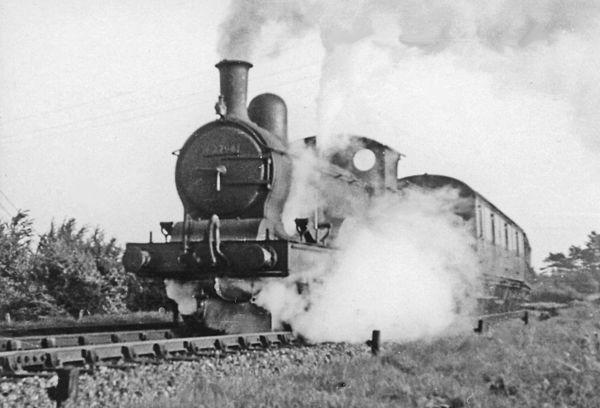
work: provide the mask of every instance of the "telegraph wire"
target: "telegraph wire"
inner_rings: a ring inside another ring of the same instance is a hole
[[[151,107],[156,105],[149,104],[134,106],[129,108],[94,116],[87,117],[80,120],[63,123],[48,127],[33,130],[23,133],[26,134],[31,134],[68,126],[81,122],[86,122],[123,113]],[[210,89],[214,85],[207,85],[193,92],[184,94],[168,99],[169,102],[177,101],[191,98],[201,94]],[[259,76],[255,81],[260,81],[283,73],[294,72],[292,73],[298,72],[303,69],[315,66],[313,62],[296,68],[292,70],[283,70],[272,72],[267,75]],[[276,86],[285,85],[291,82],[297,82],[312,78],[304,76],[304,77],[297,78],[281,83],[276,82],[271,86]],[[10,138],[5,138],[4,140],[10,140]],[[155,98],[159,98],[158,94]]]
[[[65,131],[66,132],[70,132],[86,130],[91,129],[97,129],[111,126],[116,124],[129,122],[145,118],[154,116],[158,114],[170,112],[192,107],[193,105],[185,104],[187,105],[182,105],[173,107],[159,111],[153,112],[148,112],[138,115],[109,122],[94,124],[88,126],[82,127],[74,127]],[[24,148],[28,147],[22,142],[29,142],[34,141],[34,138],[30,138],[19,141],[18,147]]]
[[[112,95],[102,97],[89,101],[77,103],[54,109],[47,110],[5,120],[0,120],[1,124],[10,124],[18,122],[22,122],[28,119],[55,113],[63,112],[95,104],[99,101],[102,101],[121,98],[137,94],[142,98],[144,92],[159,88],[155,85],[163,85],[169,83],[176,82],[184,79],[197,77],[203,72],[199,71],[198,72],[177,77],[154,83],[152,87],[147,87],[141,90],[125,91],[116,93]],[[260,81],[283,73],[296,72],[307,67],[312,67],[320,62],[316,61],[291,69],[284,69],[269,73],[266,75],[260,75],[255,78],[254,81]],[[197,93],[204,90],[205,89],[199,89]]]
[[[132,95],[139,94],[148,90],[156,89],[156,85],[162,85],[167,83],[174,82],[191,77],[196,76],[193,74],[187,74],[189,75],[182,76],[167,80],[162,81],[155,83],[153,87],[146,87],[141,90],[140,89],[129,91],[118,92],[111,95],[100,97],[93,100],[86,101],[72,104],[55,109],[46,110],[37,112],[22,116],[16,117],[3,121],[4,124],[10,124],[16,122],[21,122],[31,118],[56,113],[63,112],[95,104],[100,101],[122,98]],[[196,75],[200,75],[199,71]]]
[[[82,127],[77,125],[87,122],[93,122],[99,119],[107,118],[125,113],[132,112],[156,106],[157,105],[147,104],[141,106],[133,107],[103,114],[89,117],[83,119],[32,130],[15,135],[11,137],[4,138],[3,142],[9,142],[18,140],[22,142],[21,135],[31,135],[68,128],[68,131],[87,129],[87,125]],[[124,121],[129,121],[136,118],[158,114],[175,110],[194,106],[194,104],[188,104],[186,105],[174,106],[162,105],[168,109],[160,110],[152,110],[136,116],[102,124],[101,125],[107,126]],[[192,98],[200,95],[213,85],[210,85],[193,92],[185,94],[169,99],[169,102],[175,102]],[[293,70],[282,70],[258,77],[262,80],[282,73],[292,72],[297,72],[305,68],[314,66],[314,64],[308,64]],[[284,86],[314,78],[314,76],[311,75],[298,78],[294,78],[290,80],[273,84],[274,87]],[[96,128],[99,126],[93,126],[89,128]],[[32,138],[28,138],[24,140],[32,140]]]
[[[124,117],[116,120],[100,122],[96,120],[105,118],[109,119],[113,116],[129,112],[133,112],[142,108],[130,109],[114,112],[114,114],[105,114],[77,121],[74,121],[53,126],[34,130],[28,132],[24,132],[6,139],[4,141],[15,142],[20,144],[24,142],[34,141],[38,135],[48,132],[55,132],[62,131],[66,132],[81,131],[89,129],[95,129],[129,121],[149,116],[152,116],[181,109],[193,107],[196,104],[186,104],[184,105],[177,105],[165,106],[167,109],[153,110],[144,112],[134,116]],[[25,138],[21,136],[25,135],[33,136]],[[189,98],[179,98],[181,99],[188,99]]]
[[[62,128],[68,128],[74,125],[81,124],[87,122],[92,122],[98,119],[101,119],[125,113],[132,112],[142,109],[150,108],[154,105],[150,104],[145,105],[123,109],[98,115],[76,120],[47,127],[35,129],[21,134],[35,134]],[[170,101],[175,101],[187,99],[197,96],[200,92],[193,92],[195,93],[181,95],[181,96],[168,100]]]
[[[12,219],[13,217],[9,211],[0,203],[0,209],[2,209],[9,217],[9,219]]]
[[[17,207],[16,207],[6,194],[1,190],[0,189],[0,193],[12,207],[15,211],[18,211]]]

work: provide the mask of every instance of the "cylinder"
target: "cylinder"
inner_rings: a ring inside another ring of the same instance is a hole
[[[248,121],[247,104],[247,97],[248,73],[253,64],[239,60],[223,60],[215,65],[220,70],[220,92],[224,99],[226,107],[226,117],[232,117]]]
[[[150,263],[151,257],[148,252],[143,250],[136,246],[128,246],[123,256],[122,261],[126,271],[135,273],[139,271],[143,267]]]
[[[252,274],[256,272],[274,267],[277,262],[277,253],[272,247],[255,244],[230,245],[223,248],[224,255],[229,259],[230,265],[233,271],[238,274],[243,274],[247,273]]]
[[[248,114],[251,120],[259,126],[276,135],[285,142],[287,142],[287,107],[283,99],[277,95],[270,93],[264,93],[253,98],[248,107]]]

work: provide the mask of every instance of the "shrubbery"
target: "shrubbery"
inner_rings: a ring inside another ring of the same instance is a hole
[[[59,226],[52,224],[49,232],[41,236],[34,262],[34,269],[35,277],[39,282],[43,283],[55,301],[58,307],[72,315],[76,315],[82,309],[94,313],[115,313],[124,311],[127,288],[125,284],[125,275],[118,261],[120,250],[115,244],[115,239],[106,242],[102,233],[97,228],[89,235],[85,228],[77,228],[75,219],[69,219]]]
[[[541,281],[538,279],[535,283],[530,295],[530,301],[535,302],[567,303],[576,300],[582,300],[585,296],[568,285],[562,285],[553,278],[546,278]]]
[[[34,267],[34,255],[31,251],[33,234],[32,229],[32,223],[26,212],[20,212],[9,222],[0,224],[0,286],[2,290],[2,296],[0,296],[0,312],[2,316],[9,312],[14,317],[19,319],[28,318],[32,316],[45,316],[59,314],[60,310],[41,282],[36,279]]]
[[[133,311],[155,310],[169,304],[163,284],[152,280],[144,280],[125,272],[120,261],[122,249],[117,245],[115,239],[107,239],[100,229],[90,231],[84,227],[78,228],[74,219],[68,219],[60,225],[52,224],[49,231],[39,237],[39,242],[35,243],[31,219],[27,212],[20,212],[8,222],[0,222],[0,319],[8,312],[15,319],[34,319],[42,317],[66,315],[77,316],[81,310],[94,314]],[[592,232],[583,248],[575,246],[570,247],[568,254],[552,253],[545,259],[550,274],[536,276],[531,295],[531,301],[556,302],[562,303],[583,298],[588,294],[597,293],[600,288],[600,234]]]
[[[11,221],[0,223],[0,285],[2,289],[0,300],[0,314],[8,313],[16,319],[34,319],[45,316],[68,315],[77,316],[81,309],[93,314],[102,313],[118,313],[130,310],[155,310],[166,303],[163,288],[155,282],[144,282],[125,272],[120,262],[121,248],[117,246],[115,239],[107,240],[100,229],[89,231],[84,227],[78,228],[74,219],[68,219],[60,225],[52,224],[48,232],[40,236],[39,241],[35,246],[31,220],[26,212],[19,212]]]

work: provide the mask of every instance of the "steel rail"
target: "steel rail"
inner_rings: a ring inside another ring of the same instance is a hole
[[[515,310],[512,311],[490,314],[481,315],[477,317],[477,325],[474,329],[474,332],[479,333],[483,333],[489,328],[489,324],[493,322],[504,320],[514,319],[518,318],[518,319],[522,320],[525,325],[529,324],[529,310]]]
[[[148,322],[146,323],[135,323],[93,324],[88,323],[69,326],[56,326],[28,328],[8,328],[0,329],[0,336],[5,337],[16,337],[35,336],[44,337],[42,336],[69,334],[106,332],[115,331],[131,331],[154,330],[167,330],[178,326],[173,322]]]
[[[79,346],[94,344],[116,343],[147,340],[168,339],[178,337],[182,337],[182,331],[177,329],[166,329],[164,330],[146,330],[124,331],[113,330],[105,332],[88,332],[67,334],[40,336],[8,337],[0,337],[0,352],[23,350]]]
[[[179,359],[187,357],[197,358],[218,352],[229,352],[240,350],[265,349],[271,347],[278,347],[292,343],[294,338],[291,332],[267,332],[243,334],[199,337],[186,337],[170,339],[161,339],[103,344],[79,345],[79,346],[10,351],[0,352],[0,375],[9,375],[26,371],[41,371],[54,370],[68,366],[82,366],[106,363],[130,362],[137,363],[150,360],[165,359]]]

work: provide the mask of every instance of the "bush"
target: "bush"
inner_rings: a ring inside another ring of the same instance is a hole
[[[32,222],[26,211],[18,211],[17,215],[8,222],[0,222],[0,287],[2,287],[2,295],[0,299],[0,313],[2,317],[8,312],[14,319],[34,319],[39,316],[58,315],[62,312],[56,305],[54,300],[47,292],[43,284],[36,279],[32,271],[34,255],[31,250],[33,237]]]
[[[16,320],[33,320],[48,316],[78,316],[81,309],[93,314],[118,313],[129,311],[156,310],[161,306],[166,306],[169,302],[161,282],[138,279],[135,275],[126,273],[120,261],[122,250],[116,243],[115,239],[105,239],[104,233],[98,228],[90,232],[85,227],[78,228],[74,219],[68,219],[58,226],[52,223],[49,231],[41,236],[36,251],[32,251],[34,237],[31,220],[27,212],[21,211],[8,222],[0,222],[0,285],[2,292],[0,299],[0,318],[7,312]]]
[[[548,265],[544,268],[552,273],[551,277],[563,286],[567,286],[572,288],[582,294],[590,294],[597,293],[600,288],[600,235],[593,231],[588,236],[588,240],[583,247],[575,246],[571,246],[567,254],[560,253],[552,253],[543,261]]]
[[[583,300],[583,295],[573,288],[568,286],[561,287],[545,285],[534,286],[534,287],[530,295],[530,302],[541,302],[564,303],[569,303],[575,300]]]
[[[77,228],[75,219],[69,219],[57,228],[53,223],[49,232],[41,236],[35,259],[33,270],[36,279],[44,284],[50,296],[55,299],[57,306],[74,316],[78,315],[80,310],[86,310],[92,313],[116,313],[126,311],[125,300],[127,290],[124,272],[119,262],[120,249],[116,245],[114,239],[105,241],[103,232],[96,228],[89,237],[85,227]]]

